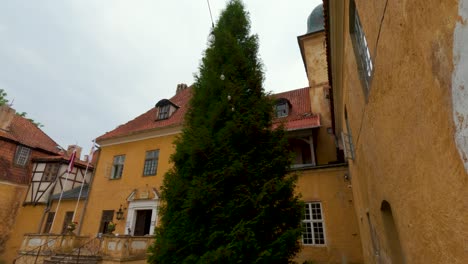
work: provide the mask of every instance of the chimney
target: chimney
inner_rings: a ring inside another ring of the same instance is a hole
[[[76,157],[77,159],[81,159],[81,155],[82,147],[81,147],[77,145],[69,145],[67,148],[67,156],[71,157],[70,156],[72,155],[74,149],[75,150],[76,148]]]
[[[0,129],[2,130],[9,131],[10,126],[13,119],[15,115],[15,110],[6,105],[7,104],[0,106]]]
[[[182,91],[186,89],[187,89],[188,85],[187,87],[187,84],[181,83],[182,84],[177,84],[176,93],[177,94]]]

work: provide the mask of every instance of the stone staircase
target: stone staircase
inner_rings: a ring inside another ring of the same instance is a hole
[[[102,259],[100,256],[80,255],[80,256],[73,254],[58,254],[54,256],[53,256],[49,259],[44,260],[43,264],[54,264],[61,263],[66,264],[64,263],[84,264],[96,264],[100,263]]]

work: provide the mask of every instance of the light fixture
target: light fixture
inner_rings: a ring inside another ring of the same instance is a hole
[[[125,217],[124,216],[123,217],[124,213],[122,209],[122,205],[120,205],[120,207],[116,214],[116,218],[117,220],[121,220]]]

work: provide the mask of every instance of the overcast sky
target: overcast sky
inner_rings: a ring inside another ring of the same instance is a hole
[[[87,153],[91,144],[91,140],[147,111],[161,99],[173,97],[177,83],[192,84],[205,48],[211,23],[206,0],[178,0],[172,1],[150,0],[50,0],[34,1],[17,0],[0,2],[0,87],[7,91],[9,101],[14,100],[13,108],[20,112],[27,112],[29,117],[43,124],[43,130],[63,147],[72,144],[81,145]],[[259,34],[260,56],[265,66],[266,81],[264,85],[266,91],[280,92],[308,86],[307,80],[296,37],[306,33],[307,17],[321,1],[301,0],[288,1],[244,0],[252,22],[252,33]],[[216,22],[226,0],[210,0],[213,18]]]

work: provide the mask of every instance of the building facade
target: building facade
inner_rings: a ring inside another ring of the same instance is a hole
[[[334,115],[336,119],[334,130],[349,163],[349,173],[362,242],[365,263],[467,263],[468,204],[467,181],[467,132],[466,124],[468,95],[464,87],[467,79],[467,1],[375,1],[353,0],[338,1],[328,0],[324,2],[325,10],[329,69],[331,76]]]
[[[12,234],[11,230],[17,219],[17,214],[26,193],[31,176],[33,166],[32,161],[34,158],[53,155],[58,155],[59,149],[55,148],[59,145],[30,121],[16,114],[15,110],[7,105],[2,105],[0,108],[0,219],[5,219],[0,224],[0,257],[6,252],[5,248],[5,244]]]
[[[273,95],[276,101],[274,125],[284,124],[291,150],[295,158],[290,172],[298,176],[297,189],[305,204],[302,223],[304,230],[301,240],[301,250],[294,260],[300,263],[363,263],[361,240],[348,167],[343,152],[337,146],[334,131],[334,120],[327,62],[326,33],[323,20],[323,10],[321,5],[311,13],[307,34],[297,37],[309,83],[307,87]],[[90,241],[101,239],[99,253],[106,263],[118,263],[122,262],[145,263],[146,249],[152,242],[154,227],[158,225],[159,195],[165,174],[171,168],[170,157],[175,150],[174,143],[183,126],[183,121],[192,89],[181,83],[172,98],[159,100],[154,108],[96,139],[101,148],[93,179],[81,181],[88,184],[87,200],[75,238]],[[34,251],[34,241],[48,244],[51,240],[49,233],[60,233],[66,225],[67,214],[74,205],[62,200],[62,210],[56,210],[56,194],[49,197],[52,203],[39,226],[38,235],[25,235],[20,253]],[[50,214],[56,212],[59,225],[50,229]],[[76,187],[70,186],[63,195],[76,198]],[[114,236],[105,235],[111,230]]]

